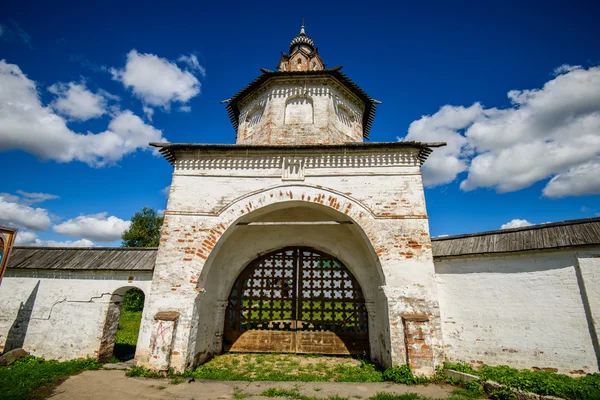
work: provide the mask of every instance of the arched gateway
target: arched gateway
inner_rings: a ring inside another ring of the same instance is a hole
[[[439,143],[396,142],[388,143],[366,143],[378,103],[336,67],[326,70],[314,43],[302,29],[290,44],[290,53],[281,56],[277,72],[263,69],[260,77],[224,102],[238,137],[235,144],[154,143],[174,168],[153,279],[136,354],[136,364],[157,370],[181,371],[204,362],[223,351],[265,351],[340,354],[363,354],[386,367],[408,364],[419,374],[433,374],[442,360],[442,340],[436,284],[420,166]],[[310,99],[309,107],[298,103],[298,98]]]
[[[325,253],[306,247],[288,247],[268,254],[253,261],[239,275],[232,288],[227,304],[223,342],[223,351],[264,352],[286,352],[332,354],[369,354],[368,320],[364,297],[358,282],[346,267],[337,259]]]

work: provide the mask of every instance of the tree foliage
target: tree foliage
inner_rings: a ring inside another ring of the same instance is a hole
[[[143,207],[141,211],[135,213],[131,220],[131,226],[122,235],[122,247],[157,247],[159,244],[161,228],[165,217],[158,214],[153,208]]]
[[[143,310],[145,296],[142,290],[135,288],[133,288],[128,290],[125,294],[123,298],[123,309],[127,311],[137,312]]]

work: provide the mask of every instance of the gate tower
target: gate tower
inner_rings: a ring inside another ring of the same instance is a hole
[[[153,143],[174,168],[151,290],[147,296],[135,364],[158,370],[185,370],[223,351],[277,351],[334,354],[363,354],[386,367],[408,363],[417,374],[431,375],[443,359],[438,300],[420,167],[434,148],[444,143],[391,142],[366,143],[378,103],[337,67],[328,69],[303,25],[299,34],[291,40],[289,53],[282,54],[276,71],[263,68],[260,76],[224,102],[236,134],[236,144]]]

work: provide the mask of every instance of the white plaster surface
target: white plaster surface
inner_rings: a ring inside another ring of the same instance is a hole
[[[21,270],[8,270],[0,286],[0,346],[4,349],[8,343],[15,340],[23,343],[22,347],[33,355],[50,359],[62,360],[86,357],[97,357],[100,346],[106,316],[112,293],[123,287],[136,287],[148,293],[152,276],[150,272],[77,271]],[[130,284],[128,280],[132,275],[134,279]]]
[[[158,312],[178,312],[180,316],[174,335],[171,367],[181,371],[220,352],[223,320],[222,304],[226,303],[232,283],[245,266],[260,255],[287,246],[310,246],[338,257],[356,277],[369,304],[371,358],[387,366],[406,364],[406,353],[402,314],[425,314],[430,319],[434,364],[441,363],[441,336],[433,262],[417,149],[407,147],[375,150],[324,149],[317,151],[289,151],[268,152],[236,150],[182,153],[178,155],[170,193],[153,282],[142,327],[136,360],[139,365],[148,365],[154,324],[151,316]],[[238,226],[238,222],[267,221],[307,221],[351,221],[352,225],[303,225],[258,227]],[[286,181],[282,169],[287,156],[300,160],[303,170],[297,181]]]
[[[271,79],[239,103],[240,110],[237,143],[267,144],[316,143],[327,144],[363,141],[362,121],[365,104],[334,78],[329,75],[319,77],[311,77],[310,82],[303,78],[283,78]],[[262,110],[260,118],[256,118],[256,110]]]
[[[572,249],[552,251],[526,252],[503,256],[458,257],[436,260],[435,265],[438,283],[443,336],[446,356],[450,361],[464,361],[472,364],[507,365],[519,368],[546,368],[555,369],[562,373],[597,372],[598,366],[576,271],[578,260]],[[581,253],[586,285],[589,289],[592,309],[598,312],[600,304],[598,294],[599,262]]]

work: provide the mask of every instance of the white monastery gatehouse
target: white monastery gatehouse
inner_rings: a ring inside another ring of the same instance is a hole
[[[600,218],[449,237],[431,240],[420,168],[431,152],[445,143],[392,142],[386,143],[366,142],[378,103],[338,68],[326,68],[314,43],[301,28],[275,71],[263,69],[261,75],[224,103],[237,135],[236,144],[153,143],[174,169],[159,249],[83,249],[15,248],[0,290],[0,344],[5,351],[18,345],[35,355],[51,358],[104,357],[112,352],[121,295],[128,287],[140,287],[146,295],[135,364],[156,370],[184,371],[222,352],[283,352],[365,356],[385,367],[409,364],[416,374],[431,375],[444,360],[543,368],[573,374],[598,371],[600,356]]]
[[[206,360],[222,351],[265,351],[332,354],[363,354],[384,365],[404,364],[408,356],[416,368],[430,373],[442,359],[440,316],[420,167],[434,147],[444,145],[439,143],[365,143],[378,103],[338,69],[326,69],[314,44],[303,30],[292,40],[289,55],[282,55],[277,71],[266,71],[225,103],[237,135],[236,145],[217,145],[153,143],[174,167],[174,171],[159,249],[137,354],[138,363],[162,370],[168,365],[179,370]],[[175,337],[162,343],[160,333],[168,326]],[[168,313],[169,322],[164,320],[161,313]]]

